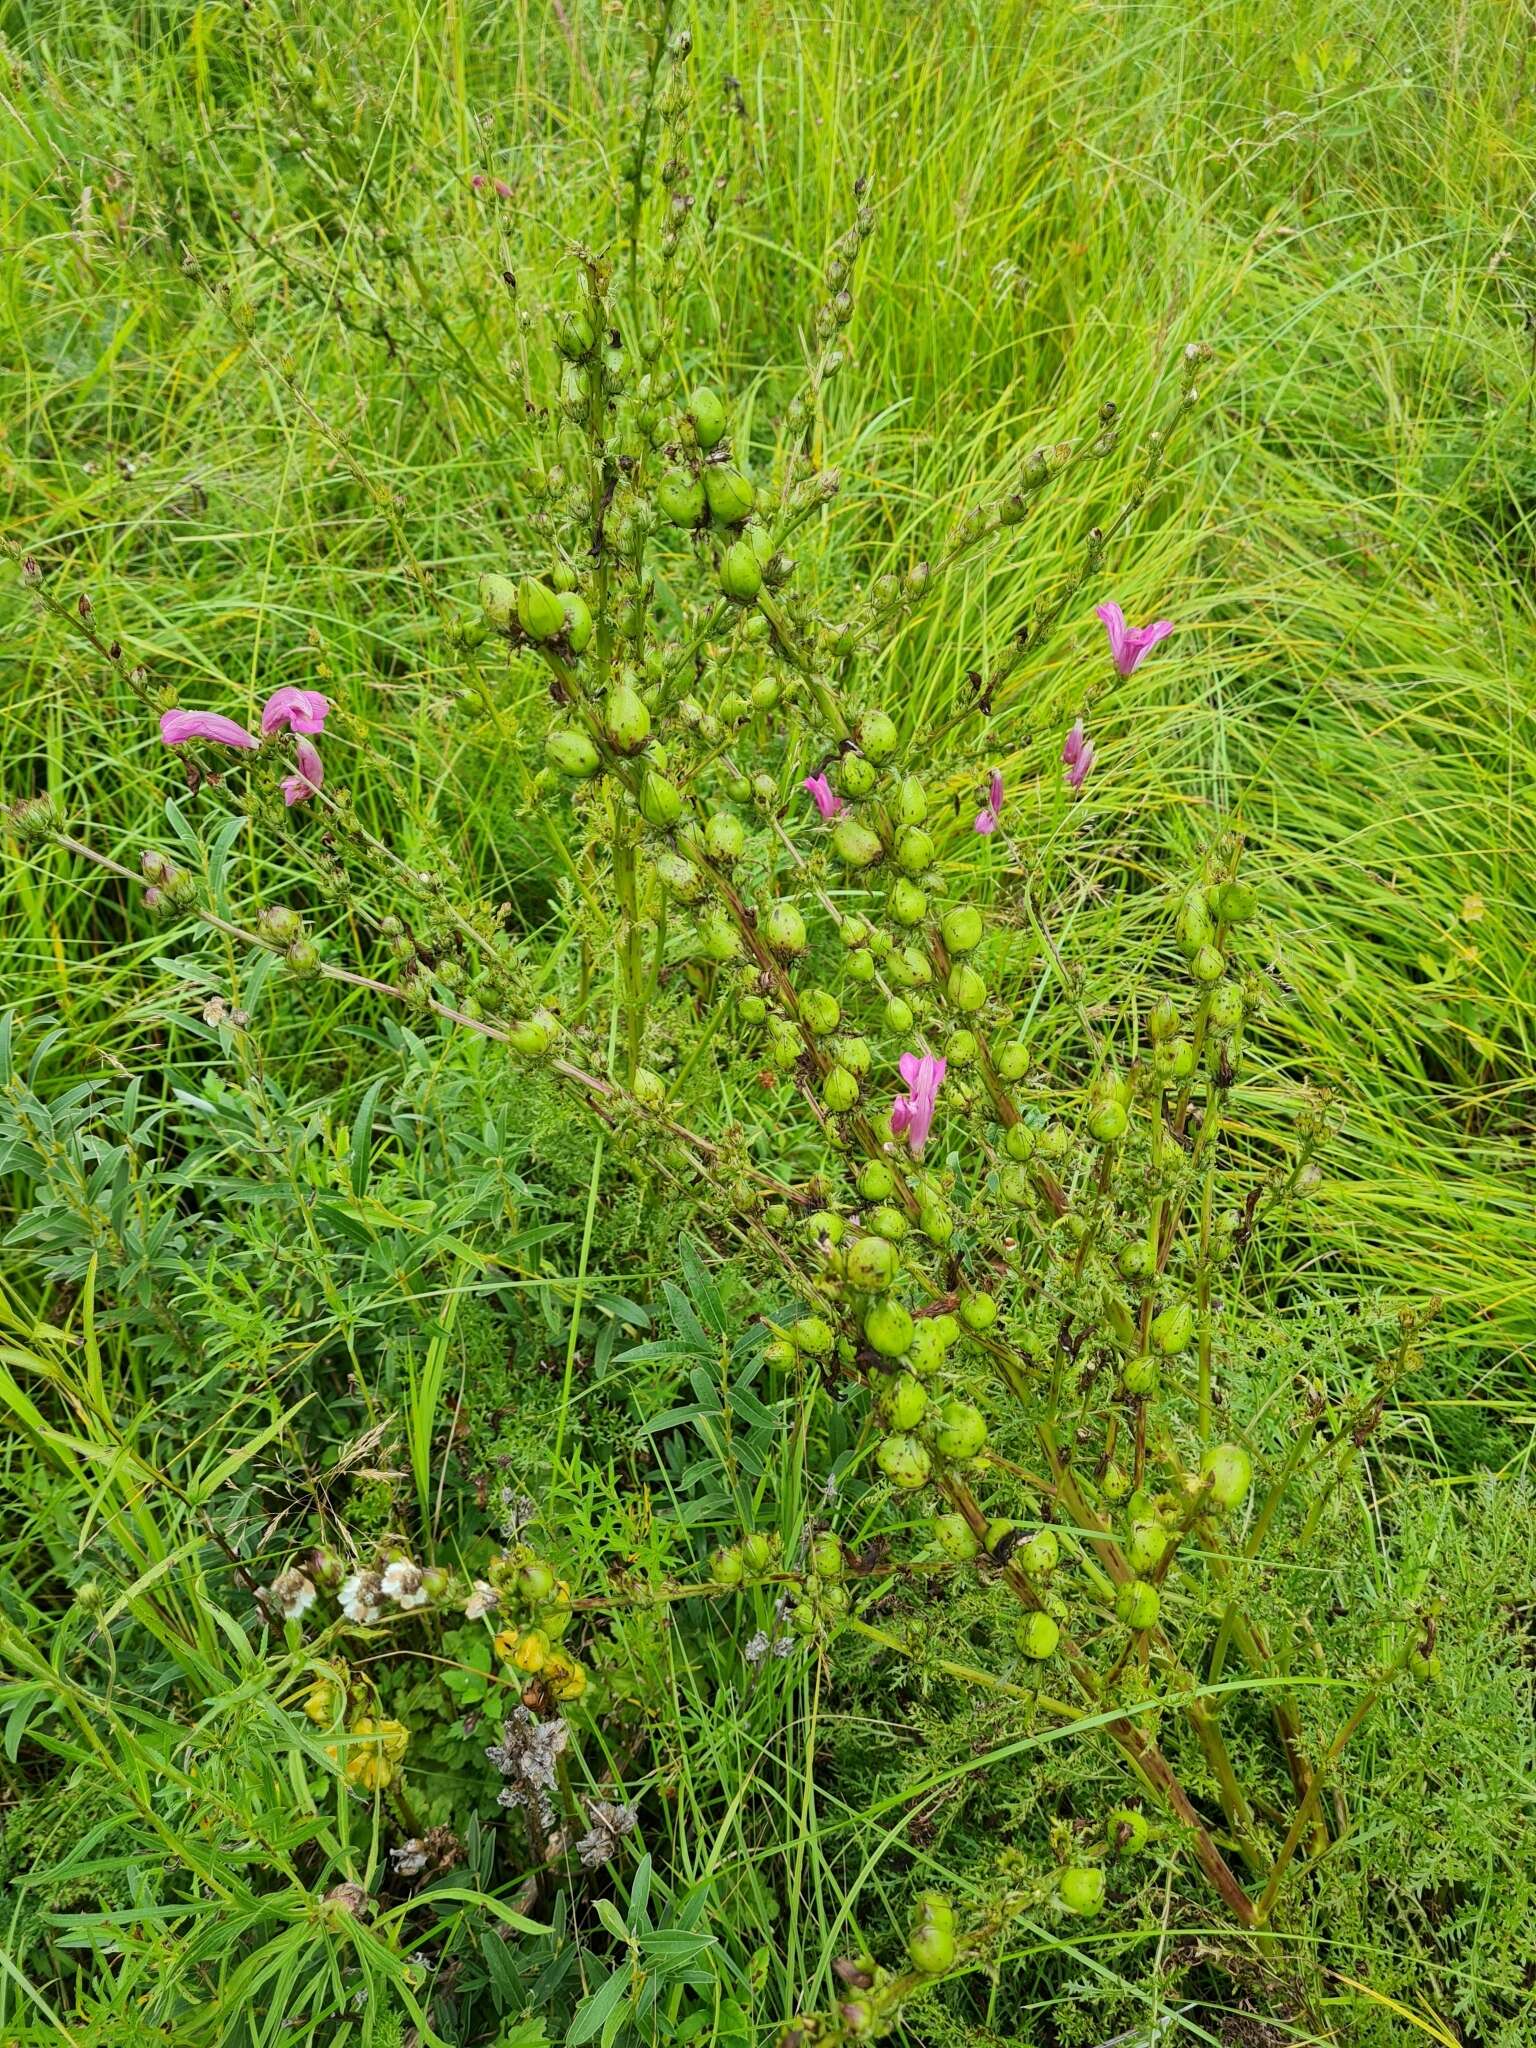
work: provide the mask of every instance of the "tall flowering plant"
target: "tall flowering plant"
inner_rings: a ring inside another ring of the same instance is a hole
[[[827,1996],[784,2029],[791,2048],[884,2034],[928,1986],[996,1962],[1021,1915],[1109,1916],[1150,1858],[1238,1940],[1268,1931],[1330,1840],[1329,1774],[1385,1685],[1437,1672],[1433,1621],[1405,1614],[1325,1726],[1294,1685],[1292,1645],[1260,1610],[1260,1561],[1296,1537],[1379,1422],[1384,1390],[1417,1354],[1412,1322],[1348,1403],[1301,1395],[1287,1414],[1241,1412],[1232,1304],[1255,1233],[1309,1191],[1327,1114],[1310,1104],[1286,1160],[1229,1182],[1229,1132],[1262,986],[1241,955],[1261,905],[1224,840],[1172,906],[1165,991],[1084,1034],[1064,1072],[1047,1071],[1009,982],[1005,940],[1027,929],[1076,997],[1020,838],[1115,803],[1114,760],[1033,681],[1036,655],[1064,643],[1085,677],[1102,658],[1091,610],[1109,635],[1094,730],[1113,721],[1116,690],[1175,629],[1126,626],[1096,529],[1035,615],[978,658],[987,689],[938,736],[908,724],[884,656],[953,579],[1047,519],[1053,481],[1076,464],[1114,465],[1122,427],[1108,406],[1086,440],[1018,451],[995,493],[964,508],[933,551],[831,605],[802,558],[819,550],[843,480],[822,458],[876,210],[862,180],[825,259],[807,370],[759,444],[683,316],[706,230],[695,207],[687,44],[663,7],[653,21],[644,151],[628,164],[617,243],[577,257],[550,304],[523,308],[547,426],[524,530],[440,620],[529,800],[558,822],[579,884],[582,958],[613,961],[611,989],[571,982],[517,940],[452,860],[409,863],[367,829],[316,745],[333,717],[355,777],[372,773],[346,690],[275,689],[253,733],[224,707],[171,704],[29,563],[37,595],[127,674],[207,801],[286,826],[372,943],[367,959],[336,961],[311,909],[271,902],[240,922],[167,853],[144,852],[145,904],[282,956],[296,974],[404,1002],[550,1078],[603,1133],[614,1165],[695,1202],[701,1236],[757,1278],[764,1364],[819,1428],[833,1414],[855,1449],[840,1484],[788,1545],[776,1526],[728,1530],[689,1583],[649,1584],[647,1597],[719,1605],[772,1595],[771,1648],[833,1661],[845,1641],[1023,1701],[1118,1760],[1122,1797],[1008,1849],[982,1907],[916,1892],[904,1956],[844,1955]],[[356,1796],[402,1796],[411,1733],[378,1698],[369,1645],[445,1614],[482,1634],[501,1703],[486,1756],[539,1850],[535,1890],[625,1856],[644,1835],[645,1764],[604,1772],[602,1588],[573,1587],[516,1518],[477,1559],[432,1556],[432,1525],[365,1542],[331,1529],[262,1588],[267,1624],[313,1642],[324,1669],[298,1706],[325,1733]],[[1006,1649],[990,1671],[929,1647],[889,1607],[935,1575],[989,1603]],[[1121,475],[1123,527],[1156,481],[1208,351],[1189,347],[1170,402]],[[689,1082],[738,1047],[762,1077],[756,1113],[713,1114],[723,1090]],[[126,874],[70,831],[45,798],[14,808],[16,829]],[[1224,1672],[1245,1672],[1265,1710],[1239,1732],[1222,1700]],[[427,1856],[402,1821],[401,1872]],[[569,1774],[591,1750],[581,1809]]]

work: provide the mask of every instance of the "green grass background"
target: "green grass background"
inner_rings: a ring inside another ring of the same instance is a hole
[[[1224,826],[1244,832],[1273,935],[1269,1032],[1290,1067],[1337,1091],[1344,1113],[1309,1257],[1348,1260],[1387,1296],[1444,1298],[1423,1422],[1462,1472],[1515,1457],[1532,1414],[1536,923],[1532,608],[1536,330],[1531,19],[1500,0],[1313,5],[846,0],[801,8],[764,3],[695,10],[701,154],[724,179],[713,309],[698,312],[695,360],[765,423],[795,380],[816,268],[858,172],[871,171],[880,221],[852,331],[856,363],[827,427],[853,506],[831,577],[907,562],[1033,442],[1090,436],[1106,400],[1143,426],[1178,349],[1198,337],[1216,350],[1201,413],[1155,497],[1112,548],[1104,581],[1133,618],[1172,617],[1178,636],[1094,714],[1102,753],[1090,795],[1101,856],[1069,932],[1093,996],[1113,994],[1166,916],[1166,890]],[[0,483],[6,535],[184,700],[247,715],[278,682],[319,680],[367,722],[397,786],[358,783],[363,815],[409,858],[416,817],[447,829],[465,864],[537,926],[556,886],[555,857],[460,706],[465,682],[357,469],[396,494],[409,544],[458,603],[527,536],[518,331],[501,269],[535,302],[561,289],[563,239],[607,218],[633,51],[619,10],[590,5],[309,7],[295,28],[353,137],[338,155],[264,60],[259,7],[55,4],[0,10]],[[31,603],[11,570],[0,589],[0,761],[8,794],[51,787],[82,837],[134,865],[174,781],[142,706]],[[0,863],[0,975],[5,1003],[70,1027],[55,1075],[153,1067],[173,989],[159,939],[112,887],[52,853]],[[915,730],[942,719],[982,650],[1054,577],[1113,499],[1089,464],[1066,472],[1048,522],[892,651],[887,698]],[[350,1100],[389,1054],[366,1004],[290,1010],[267,1042],[289,1085]],[[1065,625],[998,731],[1007,755],[1073,712],[1101,654],[1087,608]],[[789,1953],[825,1928],[810,1769],[782,1789],[809,1900]],[[701,1779],[746,1770],[734,1730],[707,1719],[689,1731]],[[281,849],[261,852],[242,883],[254,902],[292,879]],[[477,169],[513,186],[504,208],[470,190]],[[368,333],[373,295],[398,336],[393,351]]]

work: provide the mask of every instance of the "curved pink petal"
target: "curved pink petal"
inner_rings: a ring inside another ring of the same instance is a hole
[[[331,707],[328,699],[319,691],[309,691],[290,686],[283,686],[273,693],[264,704],[261,722],[262,735],[269,737],[286,726],[296,734],[318,734],[323,731],[325,720]]]
[[[1080,756],[1085,743],[1084,724],[1080,717],[1070,730],[1063,744],[1061,759],[1070,766],[1076,763]]]
[[[1000,815],[1004,797],[1004,781],[1000,770],[994,769],[991,773],[989,784],[989,808],[994,815]]]
[[[160,733],[164,744],[175,746],[195,740],[202,740],[242,749],[256,749],[259,744],[258,739],[235,721],[220,714],[176,708],[162,713],[160,719]]]
[[[833,792],[826,774],[805,777],[802,786],[811,796],[820,816],[824,819],[829,819],[838,814],[843,808],[842,800]]]
[[[320,755],[310,739],[302,735],[297,735],[295,744],[299,773],[284,778],[281,786],[286,804],[290,807],[307,799],[323,784],[323,768]]]
[[[999,822],[997,814],[992,809],[985,809],[977,814],[973,822],[973,831],[978,834],[989,835],[995,831]]]

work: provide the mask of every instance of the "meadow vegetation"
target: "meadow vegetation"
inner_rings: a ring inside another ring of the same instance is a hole
[[[9,556],[0,569],[0,1396],[6,1423],[0,1577],[0,2042],[212,2044],[999,2044],[1536,2043],[1536,1665],[1533,655],[1536,345],[1530,20],[1506,5],[849,0],[280,9],[50,2],[0,18],[0,475]]]

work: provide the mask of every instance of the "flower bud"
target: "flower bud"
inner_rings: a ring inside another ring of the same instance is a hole
[[[951,908],[941,921],[941,933],[947,950],[952,954],[963,954],[972,951],[980,943],[984,930],[984,922],[981,911],[970,904],[959,904]]]
[[[525,575],[517,587],[516,608],[518,622],[525,634],[534,641],[545,642],[556,638],[564,628],[565,615],[559,596],[539,579]]]
[[[510,577],[498,574],[485,574],[479,580],[479,599],[487,622],[497,630],[508,630],[516,614],[517,604],[517,586]]]
[[[762,587],[762,570],[748,543],[738,541],[726,549],[722,557],[719,572],[721,589],[731,601],[744,605],[754,603]]]
[[[1015,1644],[1024,1657],[1041,1662],[1053,1656],[1059,1645],[1061,1632],[1059,1623],[1049,1614],[1037,1610],[1026,1616],[1015,1628]]]
[[[925,1484],[931,1471],[931,1461],[925,1447],[910,1435],[898,1434],[885,1437],[877,1450],[877,1463],[882,1473],[895,1484],[907,1490],[915,1490]]]
[[[1116,1593],[1115,1610],[1118,1618],[1128,1628],[1137,1632],[1149,1630],[1156,1625],[1160,1611],[1160,1597],[1156,1587],[1143,1579],[1132,1579],[1122,1584]]]
[[[756,501],[756,491],[751,481],[741,470],[730,464],[708,465],[703,474],[703,484],[710,512],[722,525],[733,526],[741,524],[751,512]],[[748,546],[747,552],[758,575],[760,588],[761,568]]]
[[[595,775],[600,768],[600,757],[594,743],[585,733],[569,728],[554,727],[547,733],[544,745],[545,758],[562,776],[572,780],[586,780]]]
[[[913,1339],[914,1323],[909,1311],[897,1301],[888,1299],[874,1302],[865,1313],[862,1326],[865,1339],[873,1350],[885,1357],[899,1357],[907,1351]]]
[[[726,430],[726,414],[723,402],[711,388],[699,386],[690,395],[687,408],[699,446],[706,451],[712,450],[723,438]]]

